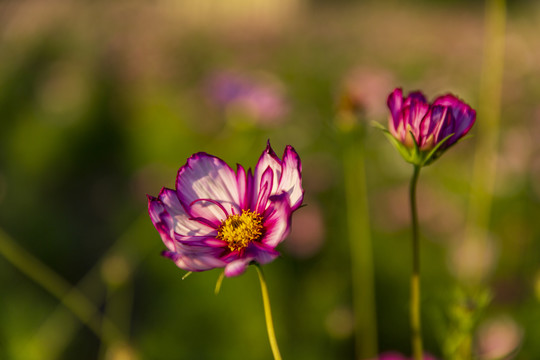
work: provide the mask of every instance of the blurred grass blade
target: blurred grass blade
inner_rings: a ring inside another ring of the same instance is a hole
[[[98,336],[102,341],[107,343],[111,340],[102,336],[101,329],[102,323],[107,326],[116,337],[122,337],[115,325],[105,318],[101,319],[99,317],[100,311],[93,303],[88,300],[86,296],[38,259],[17,244],[10,236],[0,229],[0,253],[19,270],[61,301],[64,306],[73,312],[80,320],[84,324]]]

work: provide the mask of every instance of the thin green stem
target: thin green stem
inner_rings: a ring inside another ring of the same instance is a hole
[[[418,220],[416,198],[416,191],[418,179],[421,167],[416,165],[415,164],[413,176],[410,183],[410,202],[412,221],[412,231],[413,269],[411,279],[411,289],[410,316],[412,336],[412,347],[414,360],[422,360],[423,356],[423,350],[421,326],[420,276],[420,254]]]
[[[263,300],[265,316],[266,323],[267,327],[267,331],[272,352],[275,360],[282,360],[275,335],[272,317],[269,296],[267,287],[263,272],[259,265],[255,265],[258,275],[260,281],[261,289]]]

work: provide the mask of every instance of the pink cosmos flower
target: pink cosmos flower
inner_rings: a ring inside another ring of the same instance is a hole
[[[292,213],[302,205],[303,193],[301,182],[301,160],[291,145],[286,147],[281,161],[269,144],[260,157],[253,173],[238,164],[236,173],[221,159],[201,152],[192,155],[178,171],[175,190],[163,188],[158,197],[148,196],[149,214],[167,249],[163,254],[174,261],[177,266],[188,271],[201,271],[223,267],[227,277],[241,275],[251,262],[265,264],[274,260],[279,254],[275,249],[289,233]]]
[[[405,147],[399,151],[404,155],[411,155],[406,160],[414,163],[419,157],[426,162],[432,161],[468,133],[474,124],[476,117],[476,112],[467,104],[451,94],[440,96],[430,105],[421,92],[412,92],[404,99],[401,87],[396,89],[389,95],[387,103],[390,110],[389,128],[390,134]],[[422,154],[411,153],[412,149],[416,149]],[[433,155],[430,150],[437,150]],[[429,154],[429,160],[425,155]]]

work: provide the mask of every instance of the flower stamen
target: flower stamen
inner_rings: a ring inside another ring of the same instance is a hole
[[[233,251],[241,250],[248,246],[250,242],[259,240],[262,235],[263,227],[262,222],[263,218],[260,214],[246,210],[242,210],[242,214],[238,215],[229,215],[221,224],[218,229],[218,233],[217,238],[226,241],[230,250]]]

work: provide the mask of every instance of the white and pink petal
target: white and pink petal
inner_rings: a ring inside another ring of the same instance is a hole
[[[270,197],[270,204],[263,216],[263,225],[265,229],[265,232],[260,242],[269,247],[274,248],[286,238],[290,231],[291,217],[292,211],[286,194],[283,194]]]
[[[274,173],[272,169],[268,167],[261,177],[260,186],[258,190],[258,197],[255,204],[253,208],[256,213],[263,213],[268,205],[268,201],[271,195],[272,190],[274,181]]]
[[[294,148],[288,145],[285,150],[283,155],[281,176],[276,194],[286,193],[292,210],[296,210],[302,204],[304,192],[302,185],[302,179],[301,174],[302,168],[300,159]]]
[[[217,227],[231,212],[240,212],[240,193],[236,174],[223,160],[205,153],[197,153],[190,157],[185,165],[178,172],[176,183],[176,189],[179,200],[190,215],[195,218],[204,218]]]
[[[166,208],[162,202],[157,198],[148,195],[148,209],[151,220],[159,234],[162,240],[165,245],[169,250],[173,251],[175,250],[174,235],[174,222],[172,216],[167,212]]]
[[[239,205],[241,209],[245,209],[249,208],[249,202],[251,198],[250,191],[248,175],[246,171],[242,165],[237,164],[237,180],[239,196]]]
[[[224,272],[225,276],[229,277],[233,277],[238,276],[244,273],[251,261],[253,261],[253,258],[249,258],[243,257],[234,260],[229,263],[225,266]]]
[[[216,268],[224,267],[226,263],[218,257],[219,253],[216,251],[211,252],[207,251],[192,252],[183,250],[176,252],[171,252],[169,251],[163,252],[163,256],[170,258],[180,268],[189,271],[199,272]]]
[[[208,236],[215,233],[215,228],[207,224],[197,221],[192,220],[192,218],[185,210],[178,198],[176,191],[167,188],[163,188],[160,193],[158,198],[165,207],[166,211],[172,216],[174,223],[173,229],[176,234],[187,236]]]
[[[273,248],[262,243],[256,242],[251,242],[248,248],[248,252],[255,261],[260,264],[266,264],[273,261],[281,254]]]
[[[254,181],[253,186],[252,201],[250,205],[255,206],[257,201],[259,197],[259,192],[261,188],[261,183],[263,180],[263,176],[269,167],[272,171],[273,177],[272,187],[270,190],[270,194],[272,195],[277,193],[277,187],[281,176],[282,166],[281,160],[277,156],[274,151],[271,147],[269,140],[267,146],[260,157],[254,171]]]

